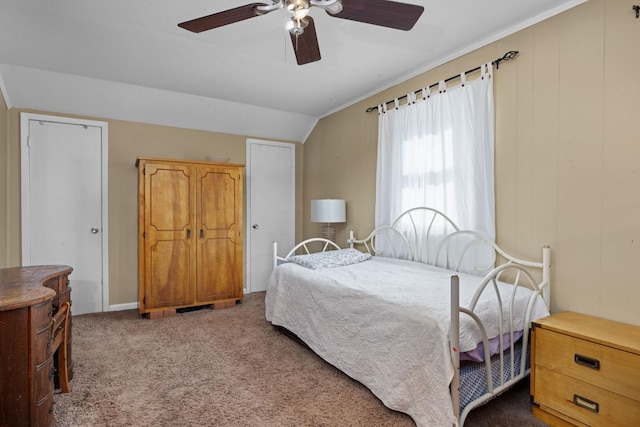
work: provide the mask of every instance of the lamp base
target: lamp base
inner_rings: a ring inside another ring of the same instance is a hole
[[[335,243],[335,228],[329,223],[328,223],[322,227],[321,235],[322,237]]]

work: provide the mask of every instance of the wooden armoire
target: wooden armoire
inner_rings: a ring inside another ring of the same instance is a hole
[[[151,158],[137,158],[139,182],[139,314],[149,313],[151,318],[175,314],[175,309],[204,305],[228,307],[243,299],[243,165],[234,164]]]

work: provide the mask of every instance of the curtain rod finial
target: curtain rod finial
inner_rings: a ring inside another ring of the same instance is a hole
[[[504,61],[508,62],[514,59],[518,56],[519,52],[520,51],[509,51],[501,57],[492,62],[495,64],[497,69],[499,69],[499,66],[500,62]]]

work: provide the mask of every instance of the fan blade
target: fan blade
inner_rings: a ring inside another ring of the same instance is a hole
[[[267,4],[261,3],[253,3],[238,7],[221,12],[206,16],[181,23],[178,26],[187,30],[198,33],[230,24],[258,16],[260,15],[256,11],[256,6],[268,6]]]
[[[424,10],[424,6],[396,2],[388,0],[342,0],[342,6],[343,10],[334,15],[326,11],[331,16],[385,27],[408,31],[414,26]]]
[[[297,36],[290,34],[298,65],[303,65],[312,62],[320,60],[321,58],[314,22],[310,15],[305,18],[309,23],[301,35]]]

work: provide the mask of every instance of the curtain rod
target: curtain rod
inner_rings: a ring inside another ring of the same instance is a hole
[[[492,60],[492,65],[496,65],[496,69],[499,69],[499,64],[504,61],[507,62],[513,60],[519,53],[519,51],[509,51],[499,58],[493,61]],[[464,73],[466,74],[472,73],[481,69],[481,67],[479,66],[475,68],[467,71]],[[453,80],[460,77],[460,73],[459,75],[452,76],[444,80],[446,82]],[[377,109],[379,107],[377,106],[366,108],[367,113],[371,112]],[[431,88],[438,86],[440,82],[432,84],[428,87]],[[404,99],[408,96],[406,95],[396,98],[398,100]],[[395,99],[386,102],[383,104],[389,104],[395,102]],[[423,89],[419,89],[414,92],[416,94],[420,93]]]

